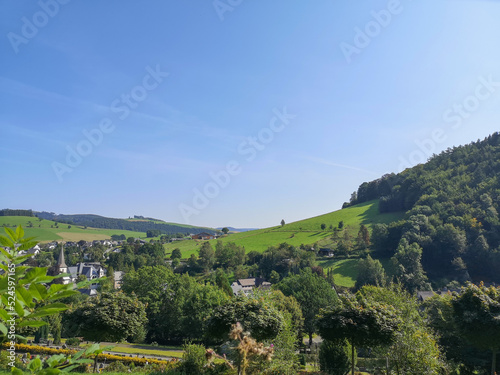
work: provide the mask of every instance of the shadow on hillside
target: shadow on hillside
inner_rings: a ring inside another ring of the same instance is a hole
[[[378,199],[359,204],[352,207],[362,207],[371,206],[365,212],[359,215],[360,219],[360,224],[367,225],[377,223],[389,223],[393,221],[396,221],[404,217],[404,212],[379,213],[379,201]]]
[[[312,234],[311,234],[307,237],[312,237],[320,235],[320,234],[324,232],[317,232]]]
[[[349,259],[342,263],[336,268],[335,269],[335,273],[339,274],[343,276],[353,278],[351,279],[355,280],[357,279],[358,271],[358,259]]]

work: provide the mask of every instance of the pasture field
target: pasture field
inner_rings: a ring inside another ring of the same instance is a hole
[[[379,200],[373,200],[368,202],[363,203],[347,208],[311,218],[291,223],[276,229],[278,231],[300,230],[309,231],[321,230],[321,224],[325,224],[327,229],[332,226],[336,228],[341,220],[345,226],[353,227],[357,232],[361,223],[369,227],[373,224],[378,223],[389,223],[400,219],[405,215],[402,213],[389,213],[379,214]]]
[[[294,246],[318,244],[320,246],[327,246],[332,233],[329,226],[337,227],[341,220],[352,235],[356,235],[361,224],[368,226],[377,223],[388,223],[398,220],[403,217],[403,213],[394,213],[380,214],[378,208],[378,200],[375,200],[319,216],[279,226],[245,232],[230,234],[219,239],[223,242],[232,242],[245,247],[246,252],[255,251],[264,252],[269,246],[276,246],[285,242]],[[188,258],[192,254],[197,254],[203,241],[188,240],[170,243],[165,245],[167,256],[176,248],[180,249],[184,258]],[[216,240],[210,240],[211,245],[215,248]],[[321,230],[321,224],[325,224],[327,229]]]
[[[109,239],[114,234],[123,234],[127,237],[146,238],[146,233],[115,229],[101,229],[88,227],[84,228],[83,226],[58,223],[56,229],[56,222],[48,220],[40,220],[36,217],[18,216],[0,216],[0,226],[7,225],[12,228],[13,226],[22,225],[27,237],[33,236],[37,240],[41,242],[61,241],[98,240]]]
[[[324,268],[325,274],[329,268],[333,271],[335,284],[340,286],[347,287],[354,287],[358,274],[358,263],[360,259],[335,259],[331,258],[326,260],[319,260],[318,264]]]

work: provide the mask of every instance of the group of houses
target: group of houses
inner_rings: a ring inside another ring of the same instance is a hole
[[[254,289],[267,290],[271,290],[271,283],[262,278],[256,277],[258,278],[252,278],[238,279],[230,285],[234,295],[236,296],[240,294],[249,295],[253,294]]]
[[[62,245],[60,251],[56,266],[58,274],[65,274],[67,275],[62,277],[62,283],[67,284],[76,283],[79,279],[80,275],[82,275],[89,281],[103,277],[106,275],[106,269],[98,262],[81,262],[74,266],[68,267],[65,262],[64,249]],[[92,296],[97,294],[98,283],[91,283],[88,288],[86,288],[79,290],[83,293]]]

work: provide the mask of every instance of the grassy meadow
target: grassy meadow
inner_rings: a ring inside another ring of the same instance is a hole
[[[378,200],[375,200],[308,219],[274,227],[245,232],[230,234],[219,239],[224,242],[233,242],[240,246],[244,246],[247,252],[254,251],[264,252],[268,247],[278,245],[284,242],[294,246],[318,244],[320,246],[328,246],[333,232],[329,229],[330,225],[336,228],[341,220],[354,237],[362,224],[369,226],[376,223],[388,223],[398,220],[403,217],[403,213],[394,213],[380,214],[378,208]],[[184,258],[188,258],[192,253],[197,254],[201,245],[204,241],[189,240],[170,243],[165,245],[167,256],[176,248],[180,249]],[[217,240],[211,240],[210,242],[214,248]],[[327,229],[321,230],[321,224],[325,224]]]
[[[54,221],[46,220],[40,220],[36,217],[16,216],[0,216],[0,226],[7,225],[11,227],[13,226],[22,225],[27,236],[33,236],[37,240],[41,242],[62,241],[72,241],[87,240],[85,241],[110,239],[112,234],[123,234],[128,237],[146,238],[146,233],[115,229],[84,228],[83,226],[58,223],[58,229]],[[29,226],[31,221],[32,227]]]

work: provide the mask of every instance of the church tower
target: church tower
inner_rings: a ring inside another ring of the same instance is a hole
[[[61,249],[59,255],[58,261],[57,263],[57,267],[59,274],[68,272],[68,268],[65,262],[64,255],[64,250],[62,242],[61,245]]]

